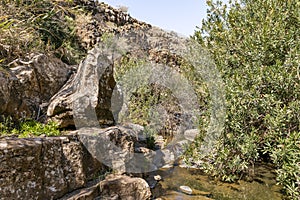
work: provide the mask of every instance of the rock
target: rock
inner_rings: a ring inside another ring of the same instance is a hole
[[[113,126],[108,128],[102,129],[95,129],[97,128],[89,129],[79,130],[81,134],[79,135],[80,139],[84,145],[89,151],[93,156],[106,165],[114,169],[117,173],[121,174],[128,170],[127,168],[130,167],[130,162],[134,152],[134,144],[137,140],[137,136],[135,132],[130,129],[125,128],[120,126]]]
[[[155,175],[154,178],[154,180],[158,181],[162,180],[162,177],[159,175]]]
[[[159,135],[155,137],[155,149],[163,149],[165,145],[165,141],[163,137],[164,136]]]
[[[53,95],[56,94],[67,81],[71,74],[74,69],[64,63],[59,59],[55,57],[47,56],[44,54],[39,54],[34,56],[27,62],[17,60],[12,64],[10,69],[15,75],[21,83],[25,98],[35,100],[33,101],[40,104],[44,102],[48,102]],[[15,67],[11,68],[13,64]]]
[[[100,183],[101,199],[113,199],[113,198],[125,200],[145,200],[150,199],[151,195],[150,189],[146,181],[140,178],[133,178],[123,175],[108,175],[105,180]]]
[[[15,118],[19,118],[23,116],[25,114],[29,114],[31,109],[30,108],[29,103],[25,101],[26,100],[22,98],[23,96],[22,91],[18,91],[20,90],[16,89],[20,87],[20,83],[17,77],[8,69],[4,69],[0,68],[0,103],[1,104],[0,109],[0,115],[11,116]]]
[[[66,195],[59,199],[60,200],[92,200],[99,199],[101,194],[100,193],[100,183],[97,181],[91,181],[85,188],[81,188],[70,193]]]
[[[111,63],[108,57],[111,56],[104,53],[100,46],[89,51],[88,55],[84,61],[80,63],[79,68],[75,76],[70,79],[56,95],[52,97],[47,112],[48,117],[57,122],[61,128],[71,127],[75,126],[74,117],[75,111],[76,113],[77,126],[84,127],[94,126],[95,127],[99,126],[99,122],[103,126],[112,125],[114,121],[113,115],[111,109],[111,101],[112,93],[116,83],[113,77],[113,71]]]
[[[29,117],[40,118],[43,114],[43,104],[47,104],[51,97],[65,84],[73,70],[72,67],[66,65],[61,60],[51,56],[47,56],[43,54],[38,54],[27,58],[27,62],[18,59],[9,64],[10,69],[0,70],[0,79],[1,83],[0,90],[0,100],[1,106],[0,111],[0,115],[11,116],[15,118],[22,118]]]
[[[146,141],[146,134],[144,132],[144,127],[140,125],[131,123],[125,123],[127,124],[122,124],[123,127],[131,129],[137,133],[138,137],[138,141]]]
[[[162,165],[161,169],[169,169],[174,167],[173,164],[167,164],[163,166]]]
[[[151,153],[151,150],[147,148],[143,147],[136,147],[135,150],[136,153],[144,153],[142,154],[146,155]]]
[[[194,140],[199,133],[199,130],[197,129],[189,129],[185,131],[184,134],[185,139],[189,140],[190,141],[194,141]]]
[[[67,193],[84,186],[89,179],[100,173],[103,173],[108,169],[89,156],[87,151],[84,147],[78,140],[77,135],[68,136],[68,141],[65,137],[47,138],[33,138],[29,139],[7,138],[0,139],[0,188],[1,200],[20,199],[55,199],[60,197]]]
[[[156,198],[162,196],[164,194],[165,190],[160,183],[157,183],[154,188],[151,188],[152,198]]]
[[[182,193],[183,191],[183,193],[191,195],[193,192],[193,190],[188,186],[180,186],[179,188]]]

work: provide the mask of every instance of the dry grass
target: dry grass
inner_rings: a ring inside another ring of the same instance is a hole
[[[73,5],[72,2],[64,1],[47,0],[31,1],[21,1],[14,0],[10,1],[6,0],[0,4],[0,66],[9,66],[9,63],[18,58],[24,58],[32,53],[41,52],[54,54],[68,64],[76,64],[79,60],[79,55],[83,54],[84,51],[76,40],[75,21],[74,19],[77,6]]]

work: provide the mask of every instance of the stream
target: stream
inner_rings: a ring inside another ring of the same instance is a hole
[[[217,181],[206,175],[198,169],[186,168],[182,168],[178,166],[157,171],[155,173],[159,175],[163,178],[157,185],[154,190],[157,194],[157,199],[166,200],[207,200],[211,199],[222,200],[279,200],[284,199],[284,195],[280,192],[282,188],[276,184],[276,174],[274,168],[265,164],[261,164],[255,167],[255,176],[252,181],[248,181],[240,180],[236,183],[226,183]],[[192,189],[192,194],[186,194],[179,189],[185,186]]]

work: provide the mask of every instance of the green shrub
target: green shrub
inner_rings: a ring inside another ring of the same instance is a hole
[[[25,137],[31,137],[44,135],[47,136],[56,136],[60,135],[60,132],[59,127],[56,122],[51,121],[45,124],[36,121],[31,119],[22,119],[18,121],[14,121],[11,117],[1,117],[0,128],[0,136],[6,136],[15,135],[22,138]]]
[[[28,120],[30,121],[21,122],[20,127],[19,129],[14,129],[13,128],[12,133],[17,135],[22,138],[27,137],[39,136],[43,135],[48,136],[56,136],[60,135],[60,132],[56,123],[51,121],[46,124],[40,123],[33,120]]]
[[[271,143],[267,143],[267,148],[266,149],[270,150],[271,154],[272,161],[276,164],[277,168],[277,181],[282,184],[288,195],[293,199],[298,199],[300,195],[300,132],[292,132],[286,136],[276,136],[277,144],[276,146],[271,145]]]
[[[280,160],[284,160],[284,154],[278,153],[278,147],[284,143],[294,147],[300,140],[296,136],[300,131],[300,117],[299,113],[300,97],[300,78],[299,74],[300,52],[299,36],[300,36],[299,22],[300,4],[295,0],[282,1],[278,0],[266,0],[256,1],[252,0],[230,1],[230,6],[225,5],[220,1],[207,0],[209,6],[207,19],[203,21],[201,28],[195,32],[194,39],[208,49],[212,55],[226,85],[227,117],[224,129],[224,136],[220,140],[215,152],[205,158],[198,155],[197,144],[192,152],[188,155],[193,158],[192,162],[201,163],[201,167],[212,174],[218,176],[227,181],[233,181],[248,173],[250,168],[259,160],[266,159],[276,163]],[[284,165],[278,165],[278,177],[279,183],[283,184],[292,199],[299,193],[299,183],[296,179],[295,169],[299,167],[299,163],[290,160],[299,160],[299,154],[290,149],[288,154],[289,158]],[[284,182],[283,174],[290,176]],[[294,133],[293,139],[282,139],[289,138]],[[274,159],[275,154],[278,158]]]

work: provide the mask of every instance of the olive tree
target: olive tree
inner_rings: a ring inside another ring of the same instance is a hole
[[[202,21],[202,25],[196,30],[193,38],[209,50],[212,55],[226,85],[227,118],[224,130],[224,136],[220,138],[219,145],[209,159],[201,157],[196,147],[192,154],[193,160],[203,160],[201,167],[212,174],[217,175],[226,181],[233,181],[244,175],[251,175],[255,162],[264,160],[276,164],[278,175],[278,180],[284,187],[292,199],[300,195],[300,58],[300,30],[299,23],[300,3],[296,0],[242,0],[230,1],[228,5],[218,1],[208,0],[207,18]]]

